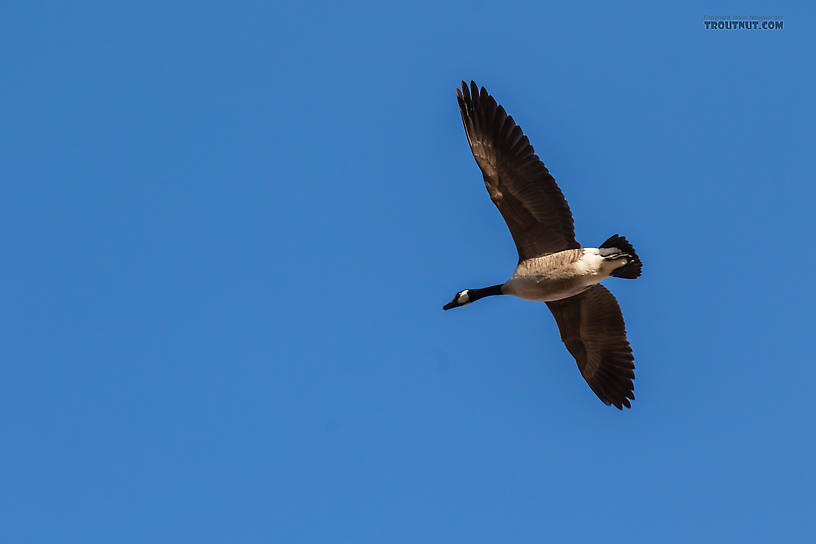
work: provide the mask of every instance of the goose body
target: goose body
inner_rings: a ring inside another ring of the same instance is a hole
[[[619,408],[630,407],[633,399],[634,359],[619,306],[613,295],[599,283],[611,276],[632,279],[640,276],[642,264],[631,244],[622,236],[614,235],[597,248],[582,248],[575,238],[571,211],[560,189],[515,122],[485,89],[463,83],[461,90],[457,89],[457,99],[471,150],[482,173],[488,194],[501,213],[515,242],[519,255],[519,261],[511,277],[505,283],[483,288],[461,290],[443,309],[450,310],[491,295],[512,295],[525,300],[546,302],[556,321],[563,342],[576,361],[581,374],[602,402]]]
[[[519,263],[510,279],[503,284],[503,293],[512,295],[525,300],[550,302],[565,299],[583,292],[610,276],[616,268],[623,266],[620,260],[605,259],[598,248],[583,248],[569,250],[534,258],[527,259]]]

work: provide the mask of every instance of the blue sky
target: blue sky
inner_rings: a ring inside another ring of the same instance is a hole
[[[4,4],[0,18],[1,220],[4,252],[0,389],[0,540],[7,542],[574,542],[803,541],[816,508],[813,418],[813,244],[814,8],[800,3],[688,3],[671,7],[474,2],[463,3],[168,2],[147,6],[101,2]],[[511,238],[487,195],[466,142],[453,91],[462,78],[484,84],[520,123],[572,206],[579,242],[594,247],[616,232],[629,237],[645,263],[642,279],[606,281],[623,308],[637,363],[636,402],[624,413],[602,405],[581,379],[546,306],[498,296],[450,313],[440,309],[458,290],[502,282],[517,260]],[[705,31],[703,15],[784,15],[783,31]]]

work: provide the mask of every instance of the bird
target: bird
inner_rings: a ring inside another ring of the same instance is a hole
[[[502,284],[459,291],[442,309],[447,310],[468,305],[482,298],[495,295],[511,295],[525,300],[545,302],[555,319],[563,343],[576,361],[580,373],[596,396],[606,405],[630,408],[634,397],[634,358],[620,307],[614,295],[600,283],[608,277],[634,279],[641,275],[642,263],[631,244],[623,236],[613,235],[597,248],[582,247],[576,240],[571,210],[555,180],[536,153],[522,130],[488,91],[471,80],[470,87],[463,81],[456,95],[468,142],[476,162],[482,173],[487,192],[506,223],[518,251],[518,263],[511,277]]]

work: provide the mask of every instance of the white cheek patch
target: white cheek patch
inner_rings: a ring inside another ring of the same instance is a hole
[[[464,304],[470,301],[469,300],[468,290],[463,290],[465,291],[460,292],[457,301],[458,303],[463,304]]]

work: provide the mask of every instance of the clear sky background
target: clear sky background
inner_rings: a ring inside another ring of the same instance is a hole
[[[11,543],[281,542],[802,542],[811,537],[816,479],[813,242],[816,10],[806,3],[690,2],[676,6],[474,2],[313,2],[5,3],[0,10],[0,200],[3,241],[0,390],[0,541]],[[487,194],[467,144],[453,92],[462,78],[484,84],[520,123],[572,206],[579,242],[594,247],[616,232],[629,237],[645,263],[642,279],[606,281],[621,303],[636,357],[636,402],[624,412],[602,405],[581,378],[546,306],[498,296],[449,313],[440,309],[458,290],[504,282],[517,262],[512,239]],[[703,17],[707,15],[784,15],[783,31],[705,31]]]

